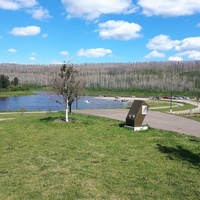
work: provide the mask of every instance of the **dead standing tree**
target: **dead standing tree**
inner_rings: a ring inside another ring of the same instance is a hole
[[[67,122],[69,121],[68,116],[69,110],[71,113],[71,108],[72,104],[77,97],[81,94],[81,92],[85,86],[85,82],[83,78],[79,75],[79,72],[75,69],[74,68],[73,64],[69,64],[67,65],[66,66],[65,61],[63,65],[60,69],[60,72],[56,78],[55,79],[54,84],[54,88],[57,94],[60,98],[62,101],[63,102],[57,101],[57,102],[61,104],[64,104],[66,110],[66,114],[65,121]]]

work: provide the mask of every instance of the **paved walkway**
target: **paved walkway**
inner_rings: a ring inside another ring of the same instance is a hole
[[[147,125],[153,128],[158,129],[166,130],[193,136],[200,137],[200,122],[199,122],[186,118],[172,114],[163,113],[154,111],[149,111],[146,116],[144,120],[143,125]],[[99,116],[118,120],[126,122],[125,121],[125,120],[129,110],[127,109],[92,109],[90,110],[75,110],[74,112],[78,113],[82,113],[86,114]]]

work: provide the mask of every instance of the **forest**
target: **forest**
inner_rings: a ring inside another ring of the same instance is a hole
[[[80,75],[84,77],[86,82],[86,88],[91,89],[128,90],[144,90],[151,91],[168,92],[172,90],[177,92],[199,90],[200,88],[200,61],[185,61],[177,62],[167,61],[165,62],[145,62],[123,63],[92,63],[74,64],[74,67],[78,70]],[[19,79],[19,83],[25,83],[34,84],[42,86],[51,86],[53,83],[55,78],[59,72],[62,64],[36,65],[21,64],[1,63],[0,66],[0,74],[7,76],[12,80],[16,77]]]

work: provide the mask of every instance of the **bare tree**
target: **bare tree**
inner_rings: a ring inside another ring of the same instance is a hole
[[[196,99],[197,105],[198,106],[199,106],[200,94],[200,89],[198,88],[194,88],[193,91],[193,93]]]
[[[85,86],[85,82],[83,78],[83,77],[80,76],[78,71],[75,69],[74,68],[73,64],[69,64],[67,65],[66,66],[65,61],[63,65],[60,69],[60,72],[56,78],[55,79],[54,84],[54,88],[57,94],[60,98],[62,100],[61,102],[57,101],[58,103],[63,104],[64,104],[66,110],[66,114],[65,121],[67,122],[69,121],[68,116],[69,110],[71,113],[71,108],[72,104],[77,97],[81,94],[81,92]]]
[[[181,92],[186,91],[191,92],[195,88],[200,88],[200,61],[183,61],[177,62],[167,61],[165,62],[146,62],[124,63],[92,63],[74,64],[74,66],[79,72],[79,74],[85,77],[86,84],[86,88],[90,89],[90,88],[98,90],[99,89],[124,90],[143,90],[165,92],[169,93],[171,90],[171,74],[173,74],[173,92]],[[32,65],[22,64],[4,63],[0,63],[0,74],[4,74],[4,75],[9,77],[10,81],[14,79],[14,77],[18,77],[20,84],[27,83],[34,84],[43,86],[47,86],[51,85],[56,76],[57,78],[58,68],[60,65],[56,64],[42,65]]]

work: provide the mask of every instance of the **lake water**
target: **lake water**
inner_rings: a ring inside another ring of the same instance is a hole
[[[36,92],[36,94],[34,95],[27,96],[7,97],[4,98],[0,97],[0,110],[4,111],[15,110],[19,110],[23,108],[28,111],[41,110],[45,111],[50,110],[54,111],[61,110],[65,109],[64,106],[57,103],[56,102],[57,100],[61,101],[60,100],[57,95],[53,93],[43,92]],[[121,108],[129,104],[126,102],[115,101],[109,100],[86,96],[78,98],[78,101],[75,101],[72,106],[72,109],[92,109],[113,108]]]

